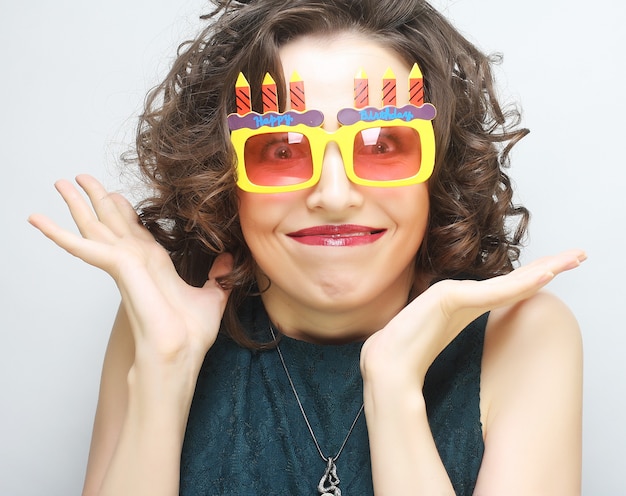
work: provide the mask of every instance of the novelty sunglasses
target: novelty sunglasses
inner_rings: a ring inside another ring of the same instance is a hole
[[[320,181],[325,151],[329,143],[334,142],[339,148],[347,177],[355,184],[373,187],[400,187],[425,182],[432,175],[435,159],[435,141],[432,121],[436,112],[432,105],[423,103],[423,93],[410,91],[410,104],[400,108],[395,107],[395,93],[392,100],[383,96],[383,103],[394,103],[381,109],[364,106],[362,88],[358,88],[355,79],[355,107],[359,98],[361,108],[341,110],[336,116],[340,126],[334,133],[322,129],[324,115],[318,110],[304,111],[304,95],[303,86],[294,96],[294,81],[301,83],[295,74],[290,86],[292,110],[282,113],[277,113],[276,91],[268,74],[263,85],[264,114],[249,111],[249,94],[240,91],[247,83],[241,74],[236,87],[238,113],[229,115],[228,121],[237,161],[236,172],[238,187],[247,192],[262,193],[278,193],[295,191],[312,187]],[[421,103],[419,107],[412,102]]]

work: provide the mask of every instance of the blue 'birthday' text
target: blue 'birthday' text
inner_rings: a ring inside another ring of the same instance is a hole
[[[385,109],[375,111],[367,109],[360,110],[359,114],[362,121],[369,122],[378,120],[389,121],[399,119],[408,122],[414,119],[414,114],[410,111],[401,111],[396,108],[383,108]]]

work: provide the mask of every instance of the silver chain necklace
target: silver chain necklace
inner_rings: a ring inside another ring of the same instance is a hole
[[[325,471],[319,482],[317,489],[320,496],[341,496],[341,491],[338,487],[340,480],[337,474],[336,462],[341,454],[361,415],[364,408],[364,404],[362,404],[352,424],[337,453],[334,457],[326,457],[322,451],[301,402],[279,346],[277,343],[276,348],[282,365],[304,420],[320,456],[327,464]],[[274,341],[276,341],[276,336],[271,323],[269,327]]]

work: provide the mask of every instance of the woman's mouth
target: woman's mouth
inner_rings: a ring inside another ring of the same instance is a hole
[[[291,238],[300,243],[308,245],[338,247],[354,246],[370,244],[381,238],[385,234],[386,229],[375,228],[361,225],[345,224],[347,225],[325,225],[315,226],[286,234]]]

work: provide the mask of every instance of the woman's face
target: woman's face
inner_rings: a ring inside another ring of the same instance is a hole
[[[288,335],[310,340],[348,339],[366,336],[379,329],[405,305],[414,279],[414,258],[423,239],[427,224],[429,204],[427,184],[388,188],[360,186],[351,183],[346,175],[341,155],[336,144],[331,141],[326,148],[320,182],[313,187],[293,192],[270,194],[239,191],[241,227],[247,243],[258,265],[260,287],[266,287],[268,278],[272,283],[262,297],[271,319]],[[408,103],[408,76],[410,67],[393,52],[360,35],[342,34],[334,37],[301,37],[283,47],[280,52],[286,82],[296,70],[304,81],[307,110],[319,109],[325,115],[324,128],[331,132],[338,128],[337,114],[340,109],[354,107],[354,77],[361,68],[369,78],[370,106],[381,107],[382,77],[388,67],[396,74],[398,107]]]

